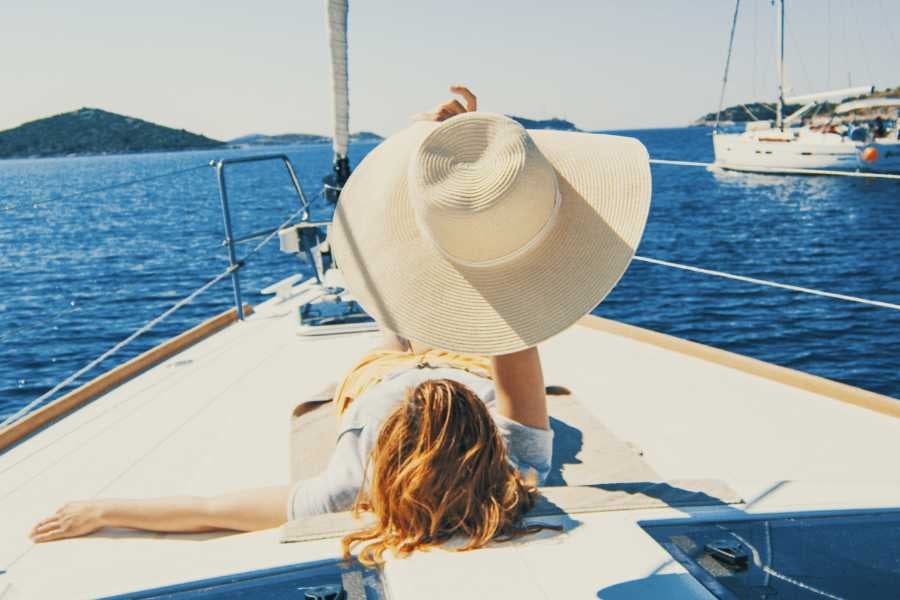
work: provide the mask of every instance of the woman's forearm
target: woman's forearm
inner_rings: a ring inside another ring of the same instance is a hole
[[[196,497],[173,497],[167,498],[140,500],[97,500],[98,521],[101,527],[129,528],[163,532],[198,532],[222,529],[213,523],[210,507],[211,499]]]
[[[167,532],[199,532],[217,530],[253,531],[282,525],[287,519],[286,509],[288,488],[279,486],[245,491],[208,498],[200,497],[177,497],[143,500],[101,500],[101,520],[104,526],[131,528]]]
[[[253,531],[278,526],[287,521],[287,504],[290,488],[286,486],[254,489],[210,498],[190,497],[174,497],[140,500],[93,500],[73,502],[64,505],[52,515],[42,520],[32,529],[31,536],[36,543],[90,534],[104,527],[127,528],[161,532],[200,532],[218,530]]]
[[[549,422],[542,369],[538,349],[534,347],[515,353],[491,357],[496,393],[496,409],[499,414],[528,426],[543,429],[549,429]]]

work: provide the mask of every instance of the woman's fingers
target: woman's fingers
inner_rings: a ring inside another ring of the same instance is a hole
[[[45,524],[56,521],[58,519],[58,515],[54,514],[41,520],[35,525],[34,529],[36,529]]]
[[[86,502],[71,502],[62,506],[52,515],[38,522],[29,534],[32,540],[36,542],[43,542],[89,534],[97,530],[102,526],[102,522],[99,518],[96,503]]]
[[[465,113],[466,111],[464,107],[456,100],[450,100],[437,107],[434,112],[436,121],[442,121],[459,114]]]
[[[460,100],[449,100],[439,106],[436,111],[437,117],[434,121],[445,121],[451,117],[462,114],[467,111],[459,101]]]
[[[452,93],[460,95],[463,97],[466,103],[466,110],[469,112],[473,112],[477,110],[477,98],[467,87],[460,85],[454,85],[449,88]]]
[[[47,523],[35,528],[30,536],[35,543],[39,543],[74,537],[82,536],[96,531],[97,528],[87,525],[83,523],[75,522],[70,519],[60,519],[60,520]]]
[[[32,535],[41,533],[57,528],[59,524],[57,518],[49,518],[37,524],[32,530]]]
[[[58,523],[58,517],[54,515],[43,519],[33,526],[29,536],[33,537],[37,534],[48,530],[56,527]]]
[[[459,101],[454,99],[455,100],[448,101],[445,105],[449,111],[451,111],[453,115],[462,114],[468,112]]]
[[[455,85],[450,87],[450,91],[454,93],[462,96],[466,104],[466,107],[456,99],[452,99],[437,106],[432,112],[420,113],[413,116],[413,120],[443,121],[460,114],[477,110],[477,100],[475,96],[466,86]]]
[[[36,543],[41,543],[55,540],[63,537],[61,529],[55,528],[38,534],[32,535],[31,540]]]
[[[42,520],[34,527],[30,534],[30,538],[36,543],[40,543],[55,540],[63,536],[64,531],[60,524],[59,518],[55,515]]]

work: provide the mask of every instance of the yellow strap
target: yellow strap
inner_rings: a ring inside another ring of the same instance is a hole
[[[455,368],[462,369],[483,377],[492,378],[491,360],[487,357],[431,349],[421,353],[416,353],[391,350],[375,350],[365,355],[349,372],[339,384],[334,398],[337,405],[338,416],[342,414],[353,400],[384,379],[389,374],[406,369],[421,368]]]

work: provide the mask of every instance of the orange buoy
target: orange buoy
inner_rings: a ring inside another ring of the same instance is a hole
[[[860,154],[862,160],[869,163],[876,161],[878,159],[879,155],[877,148],[873,146],[868,146],[862,150],[861,155]]]

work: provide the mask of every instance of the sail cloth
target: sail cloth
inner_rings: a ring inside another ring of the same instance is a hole
[[[900,108],[900,97],[876,97],[852,101],[840,104],[835,110],[835,114],[842,114],[858,110],[863,110],[879,108],[886,108],[895,107]]]
[[[348,0],[326,0],[327,21],[331,56],[331,63],[334,135],[333,133],[333,151],[337,157],[347,157],[349,130],[348,58],[347,33]]]

